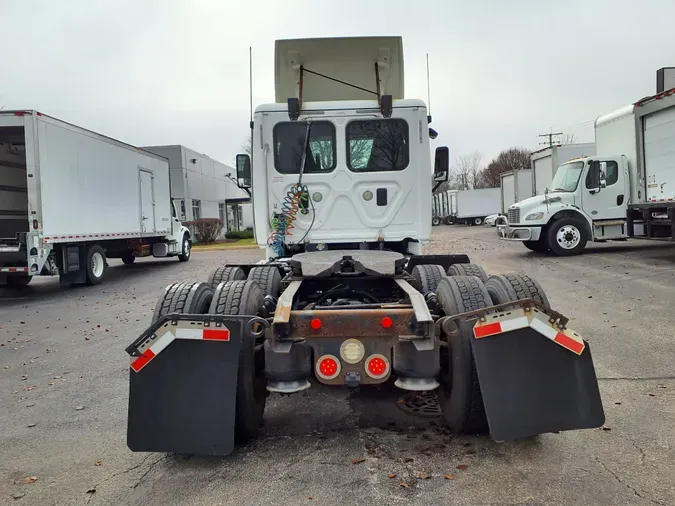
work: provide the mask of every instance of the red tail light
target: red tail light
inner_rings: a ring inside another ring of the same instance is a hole
[[[311,320],[310,325],[312,329],[317,330],[321,329],[322,325],[321,319],[315,318]]]
[[[39,225],[37,219],[33,220],[33,229],[37,230]]]
[[[339,359],[332,355],[323,355],[317,360],[316,367],[316,374],[321,378],[327,380],[331,380],[337,377],[341,371],[341,367]]]
[[[366,361],[366,372],[371,378],[376,379],[380,379],[386,377],[389,373],[390,367],[389,360],[382,355],[377,354],[375,355],[371,355]]]
[[[387,316],[385,317],[383,317],[381,321],[381,324],[383,328],[388,329],[392,327],[393,325],[393,319]]]

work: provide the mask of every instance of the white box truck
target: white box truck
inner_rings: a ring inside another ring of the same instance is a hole
[[[482,225],[486,217],[490,215],[499,213],[500,207],[500,195],[501,193],[499,188],[489,188],[485,189],[460,190],[453,192],[455,201],[454,202],[455,206],[453,212],[454,222],[462,224],[478,225]]]
[[[515,203],[530,197],[533,195],[532,176],[532,169],[526,169],[524,170],[513,171],[501,174],[501,214],[506,214],[508,208]]]
[[[97,284],[103,279],[107,266],[106,258],[120,258],[129,265],[138,256],[178,256],[181,261],[189,260],[191,240],[188,230],[182,226],[171,203],[168,161],[162,157],[34,111],[0,111],[0,282],[17,288],[28,285],[33,276],[59,274],[62,282]]]
[[[536,251],[550,251],[558,255],[572,255],[582,253],[588,241],[624,240],[631,237],[647,239],[675,239],[675,89],[645,98],[611,113],[598,117],[595,123],[596,150],[598,155],[570,161],[560,166],[551,184],[552,190],[543,199],[540,195],[508,207],[508,219],[498,227],[498,233],[503,239],[521,241],[529,249]]]
[[[534,195],[544,195],[547,188],[549,188],[558,167],[567,161],[576,158],[591,156],[596,154],[595,143],[580,143],[576,144],[556,145],[547,147],[531,153],[532,185],[534,191]]]

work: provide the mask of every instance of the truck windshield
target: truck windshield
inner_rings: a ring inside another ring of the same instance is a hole
[[[302,155],[307,127],[307,122],[299,121],[278,123],[273,129],[274,155],[274,162],[276,170],[283,174],[299,174],[302,161]],[[329,172],[335,169],[336,163],[335,140],[335,129],[333,123],[326,121],[312,121],[307,155],[304,173],[314,173]]]
[[[550,186],[549,191],[553,191],[574,192],[577,188],[580,177],[583,171],[584,162],[575,162],[569,163],[563,165],[558,168]]]
[[[379,119],[377,120],[366,120],[352,121],[347,125],[346,132],[348,148],[347,155],[348,168],[353,171],[361,172],[396,171],[405,169],[409,162],[409,150],[408,123],[402,119]]]

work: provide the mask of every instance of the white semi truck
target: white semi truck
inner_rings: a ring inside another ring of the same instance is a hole
[[[447,179],[449,153],[446,147],[436,147],[434,170],[430,158],[430,119],[423,101],[404,98],[403,54],[401,37],[281,40],[276,42],[276,103],[259,105],[253,119],[253,156],[237,155],[239,184],[252,189],[256,239],[267,255],[260,263],[216,265],[208,281],[175,282],[161,294],[149,327],[126,349],[130,356],[130,383],[127,443],[132,450],[227,456],[236,444],[260,433],[267,395],[288,395],[319,387],[373,388],[388,382],[403,390],[411,407],[425,391],[437,394],[441,412],[452,431],[470,433],[489,432],[495,440],[508,440],[551,431],[597,427],[605,421],[589,345],[566,325],[569,319],[551,309],[541,286],[526,275],[489,276],[463,254],[423,255],[431,233],[432,171],[437,184]]]
[[[170,198],[168,160],[151,153],[31,110],[4,111],[0,112],[0,283],[17,288],[26,286],[35,275],[59,275],[62,283],[101,283],[107,268],[107,258],[120,258],[128,265],[137,257],[152,255],[159,257],[177,256],[183,262],[190,258],[191,234],[178,220]]]
[[[595,143],[580,143],[574,144],[555,145],[543,148],[531,154],[532,186],[534,195],[544,195],[552,180],[558,167],[563,163],[573,158],[588,157],[596,154]]]
[[[581,253],[589,241],[625,240],[629,238],[656,239],[675,239],[675,88],[653,96],[647,97],[611,113],[598,117],[595,123],[595,139],[597,155],[569,161],[559,167],[545,195],[530,198],[509,207],[507,217],[498,227],[498,234],[503,239],[522,242],[528,249],[536,251],[550,251],[557,255],[572,255]]]

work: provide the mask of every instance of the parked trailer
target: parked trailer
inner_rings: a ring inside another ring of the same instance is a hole
[[[183,262],[190,258],[191,233],[176,219],[170,196],[168,161],[159,156],[34,111],[0,111],[0,281],[16,288],[26,286],[34,276],[59,274],[62,283],[100,284],[107,269],[106,258],[120,258],[128,265],[137,257],[152,255],[158,257],[177,256]]]
[[[403,46],[399,37],[277,40],[276,69],[277,103],[258,106],[253,117],[253,155],[237,155],[237,173],[242,185],[252,187],[257,242],[266,250],[267,260],[256,265],[217,265],[208,282],[172,283],[160,297],[150,326],[126,349],[131,358],[127,445],[134,451],[213,455],[229,455],[237,443],[259,435],[268,394],[295,394],[311,388],[371,388],[391,382],[415,402],[435,393],[449,429],[469,434],[489,432],[495,440],[504,441],[545,432],[597,427],[605,420],[589,345],[567,326],[568,318],[551,309],[539,283],[525,275],[489,276],[465,255],[423,255],[431,235],[431,165],[429,143],[427,108],[423,101],[403,98]],[[434,179],[438,184],[448,179],[449,149],[439,146],[435,154]],[[316,147],[351,145],[350,157],[310,156]],[[274,156],[265,154],[269,145],[275,146]],[[380,91],[380,97],[371,98],[370,89]]]
[[[509,207],[515,203],[530,197],[533,195],[532,176],[532,169],[521,170],[508,172],[501,175],[501,214],[505,215]]]
[[[456,204],[453,215],[455,222],[463,224],[476,225],[482,225],[486,217],[492,214],[499,213],[500,203],[500,188],[489,188],[485,189],[462,190],[453,192],[454,197]]]
[[[602,242],[632,238],[675,240],[675,89],[671,89],[599,117],[595,123],[597,155],[567,162],[559,168],[551,184],[556,190],[548,193],[545,200],[538,196],[508,207],[508,221],[499,225],[498,232],[501,238],[520,241],[529,249],[544,252],[550,251],[557,255],[572,255],[582,253],[588,241]]]
[[[541,149],[531,154],[532,184],[534,191],[534,195],[544,195],[547,188],[551,191],[550,185],[558,167],[563,163],[574,158],[586,157],[591,156],[596,154],[595,143],[581,143],[575,144],[557,145]]]

